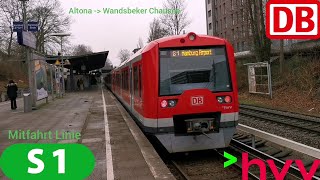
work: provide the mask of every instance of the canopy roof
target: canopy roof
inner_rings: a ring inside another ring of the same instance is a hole
[[[101,52],[94,53],[78,56],[63,56],[64,61],[65,60],[69,60],[70,64],[71,65],[67,65],[63,66],[66,68],[70,68],[72,65],[72,69],[77,71],[80,72],[84,72],[81,68],[84,64],[85,68],[85,72],[87,72],[98,69],[102,68],[106,65],[105,64],[109,51],[105,51]],[[59,58],[59,56],[47,56],[47,57],[46,61],[51,64],[55,64],[55,63]]]

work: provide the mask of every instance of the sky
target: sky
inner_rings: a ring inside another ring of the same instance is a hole
[[[127,49],[131,51],[136,48],[140,37],[142,39],[145,46],[147,41],[150,21],[151,23],[154,18],[160,15],[153,15],[149,13],[141,15],[129,14],[131,15],[117,14],[113,15],[100,13],[101,14],[69,14],[71,8],[88,9],[117,8],[137,8],[162,8],[163,2],[166,0],[60,0],[62,7],[67,15],[70,15],[72,22],[70,32],[73,35],[69,38],[72,44],[84,44],[90,46],[94,52],[109,51],[109,55],[108,57],[114,65],[118,65],[120,61],[117,56],[120,49]],[[206,19],[205,0],[186,0],[188,16],[191,21],[190,26],[186,28],[186,32],[194,32],[198,34],[206,34]]]

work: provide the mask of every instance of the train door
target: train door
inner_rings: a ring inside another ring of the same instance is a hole
[[[139,121],[143,124],[143,117],[144,113],[143,112],[142,93],[142,64],[140,60],[139,62],[134,63],[132,67],[133,83],[133,88],[132,92],[133,98],[132,104],[133,103],[132,109],[133,107],[133,112],[135,112],[137,117],[138,117]]]

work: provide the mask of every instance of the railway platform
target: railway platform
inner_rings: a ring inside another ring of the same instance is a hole
[[[0,103],[0,154],[10,145],[18,143],[80,143],[85,145],[91,149],[95,156],[96,160],[96,165],[94,171],[88,179],[92,180],[121,179],[137,179],[141,180],[158,179],[175,179],[144,135],[128,114],[110,92],[99,87],[86,91],[73,93],[67,93],[65,97],[60,99],[56,99],[38,109],[28,113],[23,113],[23,100],[18,101],[18,109],[14,111],[10,110],[10,104],[6,103]],[[19,130],[41,131],[46,132],[50,131],[71,132],[81,132],[81,138],[77,140],[68,140],[58,139],[44,140],[8,139],[9,130],[10,131]],[[0,179],[6,179],[1,170],[0,171]]]

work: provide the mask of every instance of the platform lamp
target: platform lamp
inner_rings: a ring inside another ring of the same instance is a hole
[[[65,88],[64,73],[64,67],[65,63],[63,59],[63,37],[70,36],[72,35],[69,33],[53,33],[48,35],[51,36],[60,37],[60,45],[61,51],[60,49],[61,64],[63,72],[62,85],[63,89],[62,87],[62,95],[66,94],[65,93]]]

